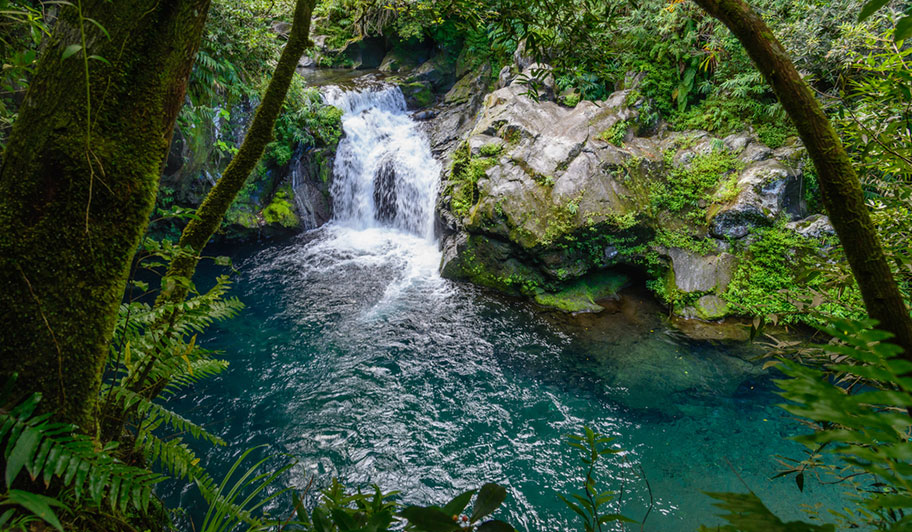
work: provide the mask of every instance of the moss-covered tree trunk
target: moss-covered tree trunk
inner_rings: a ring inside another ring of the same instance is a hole
[[[896,343],[904,348],[906,358],[912,361],[912,320],[902,298],[885,256],[877,233],[864,202],[861,186],[854,168],[836,132],[807,84],[801,77],[785,50],[762,19],[742,0],[695,0],[703,9],[726,25],[739,40],[772,88],[794,124],[816,168],[823,201],[832,223],[843,246],[870,316],[878,320],[881,328],[894,334]]]
[[[311,42],[309,38],[311,17],[316,0],[297,0],[291,32],[263,98],[257,109],[240,148],[196,212],[197,217],[191,220],[182,232],[179,244],[184,251],[173,259],[162,282],[162,289],[156,304],[176,303],[184,300],[188,293],[189,284],[198,263],[200,254],[221,223],[227,211],[264,152],[266,145],[272,140],[275,123],[281,111],[300,58]]]
[[[63,8],[22,105],[0,167],[0,379],[17,371],[22,392],[38,391],[44,395],[44,408],[53,409],[64,419],[88,428],[129,266],[154,204],[160,172],[200,40],[210,0],[76,0]]]

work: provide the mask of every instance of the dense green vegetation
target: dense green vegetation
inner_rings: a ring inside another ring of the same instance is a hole
[[[156,63],[164,72],[136,74],[143,56],[120,58],[116,50],[153,54],[158,48],[140,47],[123,14],[99,21],[106,2],[0,1],[0,146],[4,171],[0,202],[4,281],[17,288],[2,300],[3,339],[18,339],[26,325],[42,343],[4,342],[6,388],[0,396],[1,530],[164,530],[180,526],[152,489],[166,478],[196,485],[209,506],[200,530],[434,531],[509,531],[513,526],[489,516],[504,503],[507,491],[493,483],[461,494],[442,506],[407,506],[375,485],[369,494],[345,489],[336,479],[308,508],[301,498],[305,488],[278,489],[291,465],[280,466],[261,449],[248,450],[220,483],[209,474],[186,438],[223,446],[221,438],[168,409],[164,398],[226,368],[227,363],[196,343],[209,325],[240,313],[242,303],[228,295],[229,280],[221,276],[210,290],[199,290],[191,279],[204,248],[219,224],[298,226],[291,185],[273,177],[307,150],[323,183],[329,182],[329,163],[341,136],[341,111],[323,103],[319,93],[293,74],[298,56],[311,45],[307,29],[299,36],[289,24],[304,2],[257,0],[182,3],[179,15],[165,13],[153,2],[135,2],[189,40]],[[912,526],[911,357],[903,335],[912,291],[912,101],[912,7],[888,2],[759,0],[753,5],[785,47],[803,79],[814,90],[858,174],[875,233],[847,235],[883,242],[888,277],[865,275],[843,233],[811,241],[785,229],[785,219],[757,228],[730,248],[740,259],[723,299],[755,320],[752,336],[767,322],[818,325],[830,341],[825,345],[793,348],[770,361],[782,368],[781,390],[787,411],[808,421],[807,457],[794,459],[785,471],[800,489],[817,473],[853,486],[858,499],[849,508],[827,509],[840,527],[904,530]],[[327,0],[314,7],[313,29],[325,37],[326,54],[307,50],[323,66],[350,67],[351,60],[337,51],[356,39],[384,36],[404,58],[423,45],[462,75],[490,64],[493,78],[518,57],[549,64],[521,80],[535,98],[551,75],[562,106],[603,99],[619,88],[636,87],[628,100],[639,103],[639,122],[618,121],[597,138],[620,147],[632,129],[706,130],[720,136],[750,128],[771,149],[791,143],[799,132],[739,41],[723,23],[690,2],[521,1]],[[653,273],[664,267],[658,255],[624,233],[642,215],[661,220],[669,213],[683,214],[687,226],[656,230],[649,244],[707,254],[707,212],[739,194],[732,177],[744,164],[727,151],[714,149],[676,167],[667,152],[668,177],[644,190],[645,209],[609,220],[610,231],[566,238],[566,222],[577,213],[580,197],[550,211],[542,247],[555,246],[595,264],[608,244]],[[612,510],[618,494],[599,485],[596,463],[620,452],[609,439],[586,428],[568,442],[583,458],[582,491],[564,498],[585,531],[603,530],[629,520]],[[541,302],[570,311],[590,310],[597,300],[616,293],[624,279],[605,273],[571,280],[556,293],[544,293],[544,282],[530,276],[493,277],[467,258],[477,282],[535,296]],[[453,152],[449,193],[455,215],[469,217],[478,201],[478,184],[504,151],[501,144],[484,145],[475,157],[465,143]],[[755,494],[712,493],[732,530],[833,530],[829,524],[781,522]],[[200,185],[195,199],[157,179],[167,155],[164,142],[175,128],[192,155],[182,166]],[[838,198],[820,195],[831,179],[817,160],[804,160],[808,181],[804,196],[811,211],[848,219],[861,214],[833,210]],[[86,100],[62,100],[70,118],[57,122],[25,123],[31,97],[49,103],[72,80]],[[896,291],[902,316],[877,330],[870,287],[881,284],[887,297]],[[137,82],[155,117],[98,106],[111,86],[135,109],[132,82]],[[690,306],[702,293],[683,296],[661,278],[650,285],[670,306]],[[56,240],[28,234],[38,244],[20,254],[18,228],[32,229],[38,216]],[[31,276],[45,251],[71,270]],[[270,515],[268,502],[281,496],[296,509],[291,519]],[[82,393],[76,407],[61,361],[68,356],[84,375],[66,375]],[[72,194],[71,204],[34,213],[22,201],[55,201]],[[40,379],[7,370],[21,359],[39,361]],[[157,191],[155,218],[176,220],[141,239]],[[73,150],[53,165],[29,149],[55,151],[55,143]],[[207,183],[207,172],[231,177],[228,192]],[[418,105],[430,105],[434,97],[427,85],[417,84]],[[142,280],[141,270],[163,278],[161,287]],[[27,142],[32,126],[44,136],[40,146]],[[54,182],[71,178],[81,184],[58,191]],[[264,108],[262,124],[240,118]],[[535,175],[538,185],[554,186],[554,176]],[[278,61],[286,47],[293,49],[293,64]],[[134,119],[138,136],[120,144]],[[81,297],[92,304],[71,310],[66,304]],[[79,325],[94,328],[92,337],[81,338]]]

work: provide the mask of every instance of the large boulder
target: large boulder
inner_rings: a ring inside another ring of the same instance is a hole
[[[829,218],[825,215],[821,214],[816,214],[803,219],[794,221],[786,224],[787,228],[797,233],[806,238],[819,239],[835,235],[835,230],[830,222]]]
[[[436,56],[426,61],[417,67],[406,80],[410,82],[427,82],[431,84],[435,92],[444,92],[450,88],[456,80],[455,77],[455,65],[449,60],[442,56]]]
[[[645,263],[670,300],[683,302],[676,312],[710,320],[733,312],[723,297],[737,266],[736,253],[727,248],[757,225],[771,225],[782,217],[794,220],[804,215],[800,145],[773,151],[758,141],[752,131],[720,139],[701,131],[672,132],[655,123],[643,124],[639,110],[646,104],[636,88],[617,91],[601,102],[582,101],[572,108],[548,100],[530,98],[528,86],[502,79],[496,90],[486,96],[476,115],[448,114],[446,108],[432,121],[431,138],[436,153],[456,152],[450,169],[445,172],[438,207],[444,250],[441,274],[532,297],[541,303],[568,309],[597,309],[597,302],[554,303],[587,276],[623,265],[642,268]],[[454,88],[446,99],[456,103],[475,91]],[[512,76],[513,69],[501,73],[501,78]],[[524,65],[527,71],[537,67],[531,63]],[[807,224],[822,229],[822,222]]]
[[[461,78],[446,94],[433,119],[427,123],[427,130],[433,153],[440,157],[453,152],[456,146],[468,133],[474,126],[476,117],[481,107],[490,82],[490,65],[483,65],[480,69],[470,72]]]
[[[394,47],[386,53],[378,67],[380,71],[394,74],[399,73],[408,72],[415,69],[430,58],[434,47],[430,43],[420,42],[403,42],[401,41],[396,43]]]
[[[719,254],[703,255],[689,250],[678,248],[672,248],[666,251],[667,255],[670,259],[672,267],[670,271],[673,275],[673,282],[677,290],[683,293],[707,292],[716,291],[723,292],[731,281],[736,259],[734,255],[724,252]]]
[[[757,225],[771,225],[780,215],[785,214],[791,219],[801,218],[806,209],[802,196],[802,181],[800,173],[775,159],[763,159],[751,164],[740,175],[737,182],[739,192],[734,199],[714,210],[711,214],[711,229],[714,236],[721,238],[727,237],[740,238],[746,236],[750,228]]]

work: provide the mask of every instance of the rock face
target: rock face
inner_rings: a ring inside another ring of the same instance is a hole
[[[675,312],[711,320],[733,312],[723,298],[739,259],[728,249],[754,227],[771,225],[783,218],[794,221],[805,215],[800,146],[772,151],[749,133],[719,139],[700,131],[670,132],[641,120],[639,109],[646,103],[635,88],[618,91],[602,102],[581,101],[573,109],[543,98],[530,99],[528,86],[515,81],[512,69],[504,68],[495,84],[502,87],[487,95],[476,115],[465,110],[436,118],[430,137],[437,153],[453,152],[451,168],[445,172],[438,208],[444,253],[441,268],[444,277],[462,279],[547,302],[587,275],[622,265],[633,265],[647,272],[670,303],[681,302]],[[457,103],[476,91],[456,88],[469,81],[462,79],[446,98]],[[816,219],[806,223],[808,234],[824,231],[825,223]],[[542,65],[528,64],[527,72]]]
[[[676,289],[684,293],[699,292],[724,291],[730,282],[736,261],[735,256],[729,253],[703,255],[681,248],[671,248],[665,252],[672,265],[671,271]]]
[[[381,163],[373,182],[373,197],[376,208],[376,219],[381,222],[390,222],[395,218],[397,211],[396,176],[395,167],[392,161],[388,160]]]
[[[332,201],[329,191],[335,146],[309,146],[306,151],[303,146],[289,146],[293,154],[285,165],[277,166],[273,163],[267,163],[250,177],[249,184],[229,209],[221,229],[215,238],[224,241],[244,241],[285,236],[325,224],[332,217]],[[192,209],[198,207],[230,161],[231,155],[225,146],[239,147],[253,111],[250,104],[243,102],[226,113],[217,112],[212,119],[187,128],[176,127],[162,177],[159,201],[164,206],[174,205]],[[173,235],[182,228],[172,220],[167,220],[151,230]]]
[[[381,64],[386,54],[386,41],[381,37],[366,37],[349,42],[340,53],[350,60],[354,69],[371,69],[378,68]]]

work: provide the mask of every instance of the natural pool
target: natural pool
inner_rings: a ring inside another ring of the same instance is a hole
[[[230,447],[204,449],[205,465],[218,479],[245,449],[264,443],[301,461],[286,482],[302,489],[313,476],[323,486],[335,475],[353,488],[377,483],[385,490],[402,490],[407,503],[440,503],[487,480],[502,483],[510,494],[500,516],[527,532],[578,530],[573,514],[556,496],[580,489],[582,476],[578,453],[564,444],[562,436],[586,425],[615,439],[628,453],[599,472],[605,489],[623,490],[622,512],[639,521],[646,515],[651,493],[654,505],[642,529],[653,531],[695,530],[699,525],[719,523],[705,491],[754,491],[783,518],[798,518],[798,505],[837,501],[839,488],[808,482],[801,494],[790,479],[767,480],[777,471],[776,455],[799,457],[802,448],[784,438],[800,428],[777,406],[770,377],[752,360],[759,350],[748,345],[690,341],[668,326],[657,306],[634,284],[612,308],[598,315],[571,317],[439,277],[440,252],[433,237],[433,210],[439,166],[405,109],[401,94],[388,88],[360,93],[330,92],[328,97],[345,109],[345,139],[338,151],[333,189],[337,221],[287,242],[238,252],[236,294],[248,305],[240,317],[212,329],[204,341],[207,347],[223,350],[231,365],[227,372],[174,399],[177,408],[223,437]],[[168,494],[192,509],[196,500],[188,491]]]
[[[437,277],[437,249],[429,241],[388,230],[357,230],[336,225],[238,259],[240,274],[235,292],[248,306],[240,317],[213,330],[206,346],[223,350],[232,367],[220,377],[202,384],[179,401],[191,418],[206,423],[229,442],[229,448],[207,448],[205,459],[211,472],[224,471],[242,450],[262,442],[302,460],[289,482],[302,488],[311,474],[324,484],[336,475],[353,487],[377,482],[384,490],[401,489],[413,502],[436,503],[489,479],[507,485],[511,496],[504,508],[511,523],[526,531],[576,530],[571,514],[555,495],[576,489],[581,476],[576,454],[560,440],[584,424],[613,437],[630,454],[601,473],[609,488],[624,489],[624,512],[641,520],[650,498],[637,470],[642,466],[656,503],[645,530],[695,530],[700,523],[715,523],[710,500],[700,492],[753,489],[776,511],[796,519],[798,505],[836,497],[839,490],[809,483],[802,495],[790,479],[767,480],[777,469],[775,455],[799,456],[800,446],[783,439],[799,427],[776,404],[772,383],[748,359],[757,353],[746,346],[689,341],[667,325],[659,308],[646,305],[635,290],[622,299],[636,304],[636,313],[624,307],[593,317],[571,318]]]

